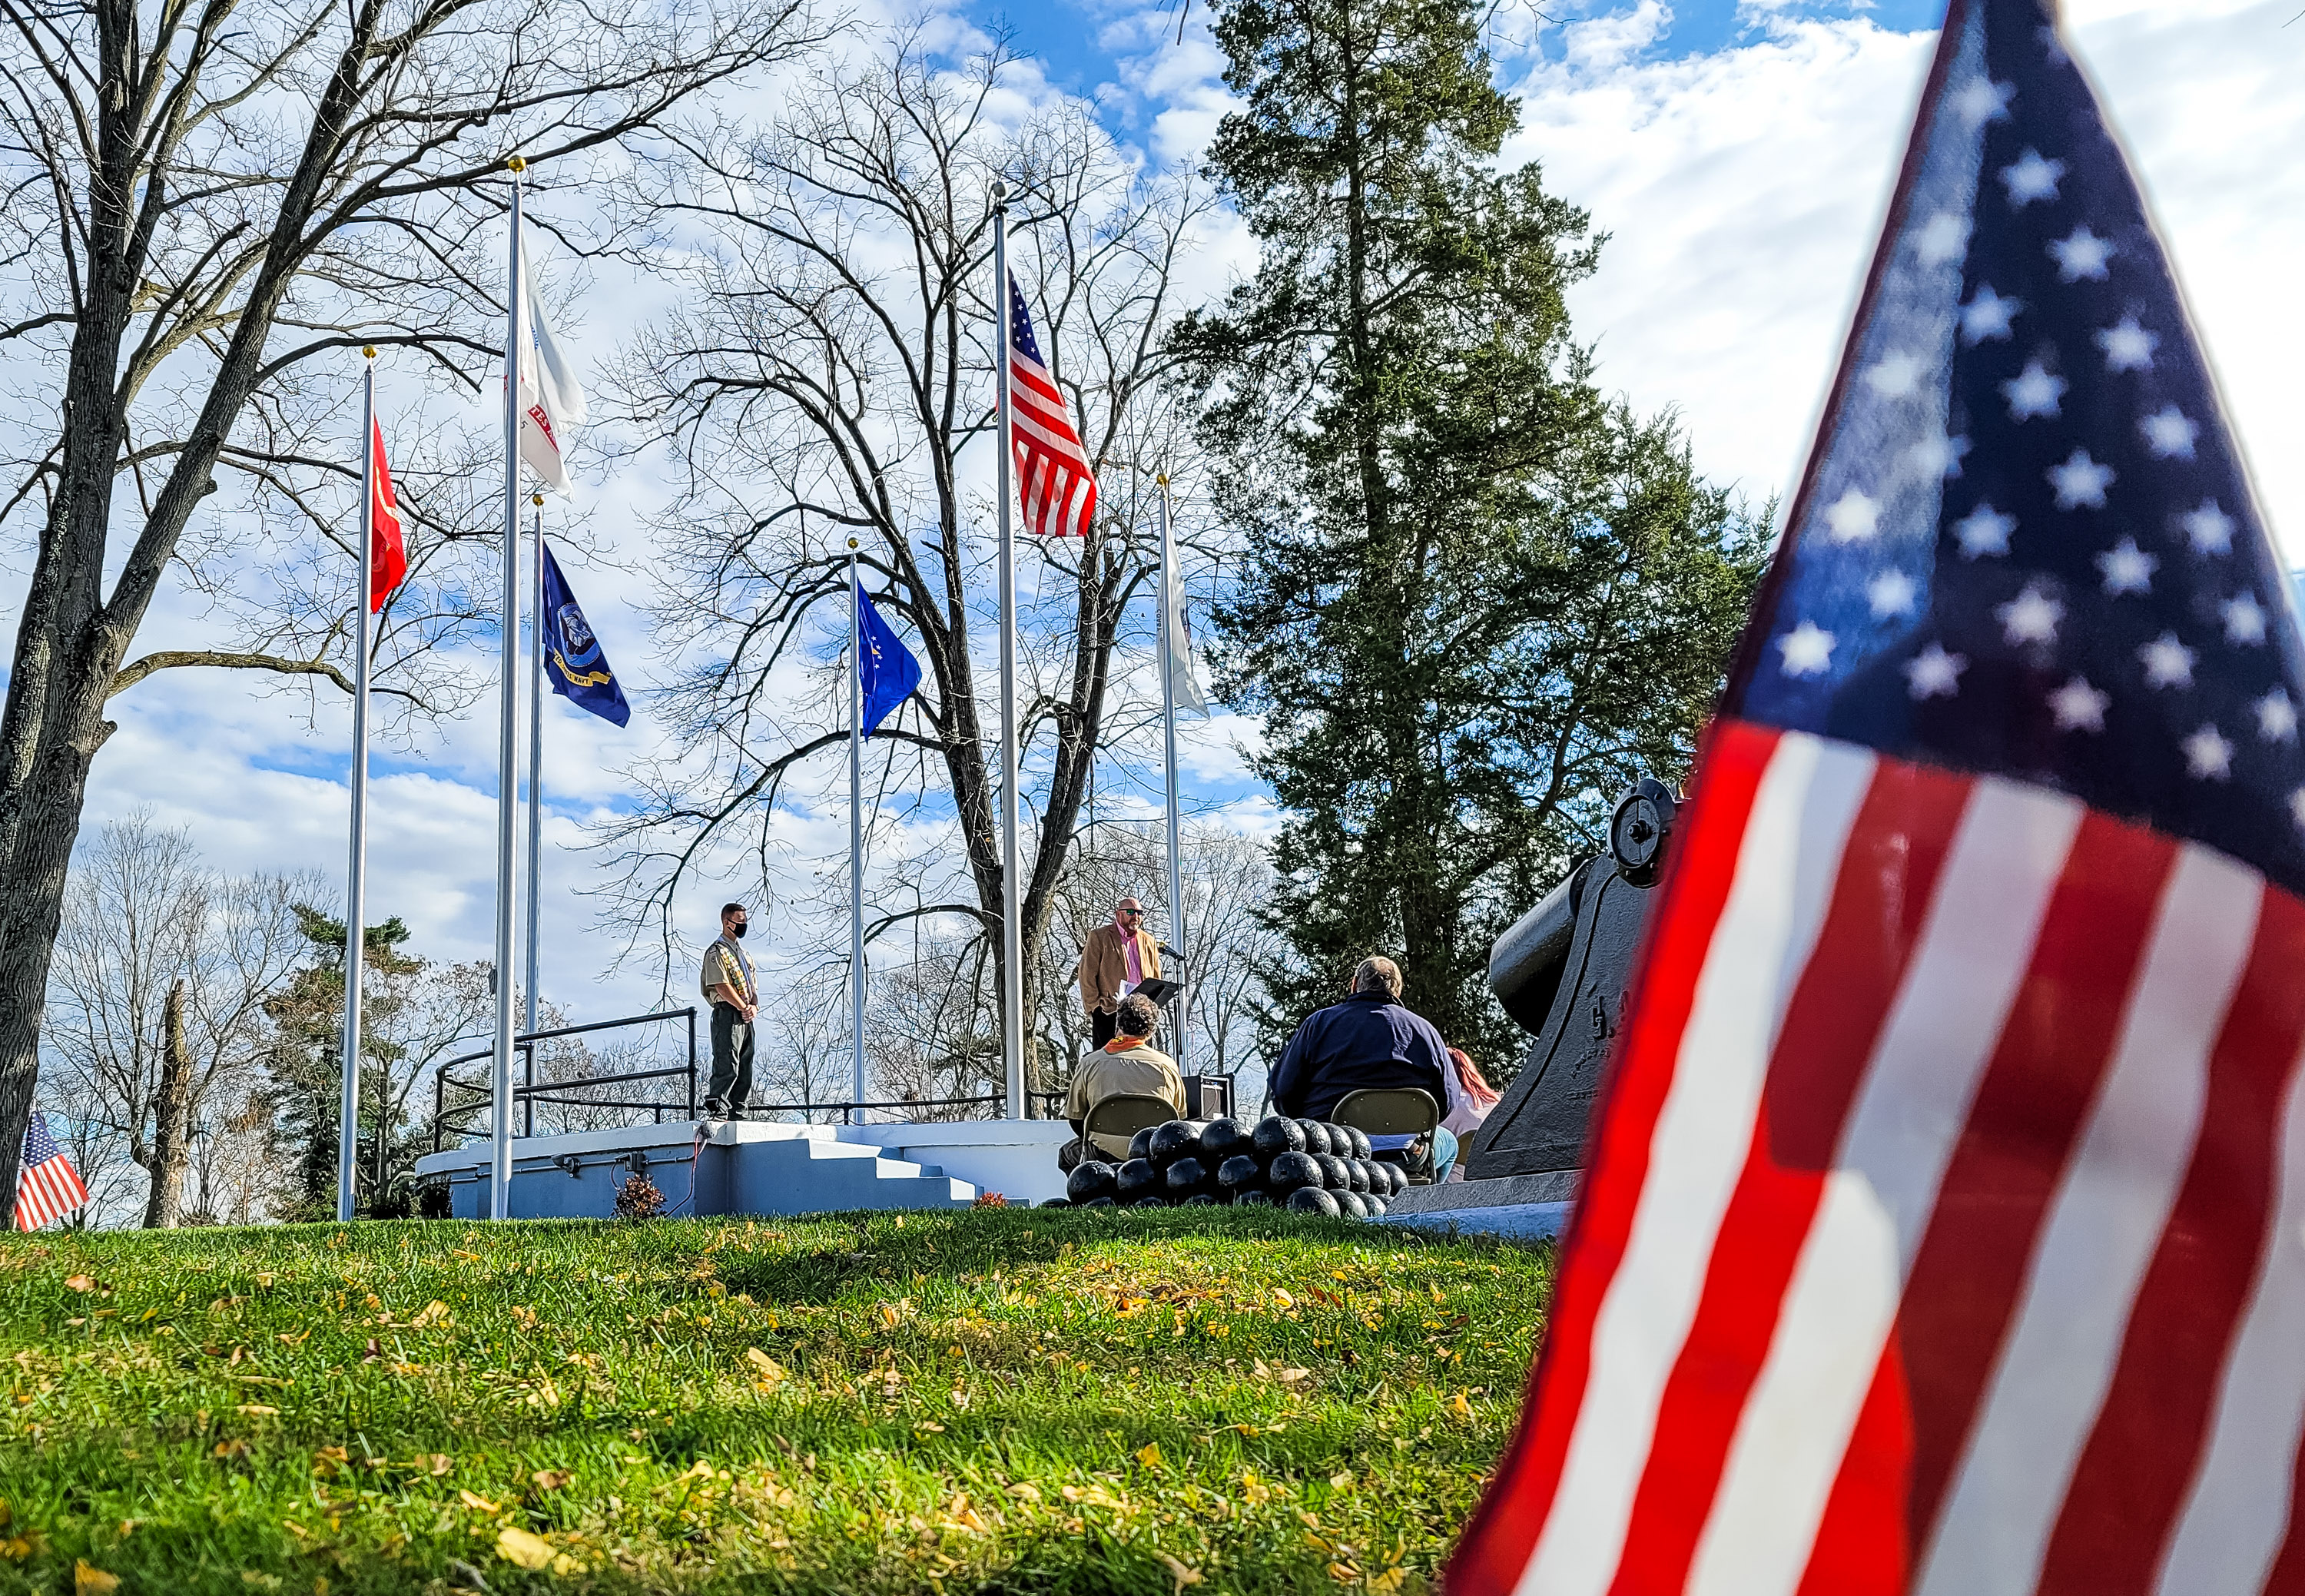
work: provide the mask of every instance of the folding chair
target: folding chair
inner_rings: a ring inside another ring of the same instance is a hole
[[[1112,1156],[1099,1148],[1094,1139],[1101,1136],[1113,1138],[1125,1144],[1136,1131],[1180,1117],[1171,1104],[1159,1096],[1122,1094],[1106,1097],[1093,1105],[1082,1126],[1078,1140],[1083,1158]]]
[[[1441,1112],[1433,1097],[1418,1088],[1365,1088],[1348,1093],[1336,1105],[1330,1117],[1336,1123],[1360,1130],[1371,1138],[1373,1148],[1382,1156],[1390,1153],[1403,1156],[1387,1160],[1402,1164],[1414,1184],[1432,1184],[1433,1164],[1432,1134],[1441,1122]]]

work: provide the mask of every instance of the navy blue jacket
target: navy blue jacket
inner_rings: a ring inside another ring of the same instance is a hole
[[[1362,1088],[1411,1088],[1425,1090],[1445,1114],[1447,1099],[1442,1072],[1447,1049],[1436,1028],[1381,990],[1359,993],[1310,1015],[1294,1033],[1268,1083],[1273,1110],[1289,1117],[1325,1119],[1347,1094]]]

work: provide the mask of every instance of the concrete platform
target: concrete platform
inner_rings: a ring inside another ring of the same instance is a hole
[[[1565,1229],[1573,1208],[1580,1172],[1561,1171],[1410,1188],[1391,1202],[1387,1215],[1375,1223],[1401,1225],[1435,1235],[1486,1234],[1521,1240],[1542,1240],[1557,1236]]]
[[[851,1209],[968,1208],[982,1191],[997,1191],[1020,1205],[1062,1194],[1065,1178],[1056,1169],[1056,1151],[1072,1134],[1064,1122],[1012,1121],[833,1127],[756,1122],[684,1121],[515,1140],[510,1208],[514,1217],[609,1217],[617,1191],[631,1174],[643,1170],[665,1195],[668,1215],[786,1215]],[[481,1140],[418,1160],[419,1182],[447,1182],[454,1217],[482,1218],[490,1212],[490,1148]]]

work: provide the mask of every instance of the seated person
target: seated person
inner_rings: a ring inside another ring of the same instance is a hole
[[[1359,1089],[1420,1089],[1431,1097],[1438,1109],[1453,1102],[1447,1082],[1448,1048],[1431,1023],[1399,1003],[1403,978],[1397,964],[1387,957],[1371,956],[1358,964],[1348,997],[1306,1018],[1292,1037],[1270,1080],[1269,1095],[1274,1112],[1294,1118],[1330,1119],[1340,1101]],[[1442,1125],[1432,1132],[1433,1180],[1446,1181],[1458,1154],[1457,1138]],[[1418,1139],[1389,1136],[1371,1138],[1380,1150],[1397,1151]]]
[[[1441,1124],[1457,1137],[1460,1142],[1477,1130],[1501,1097],[1489,1083],[1475,1063],[1463,1050],[1452,1046],[1447,1051],[1450,1067],[1447,1073],[1450,1098]],[[1462,1180],[1464,1173],[1461,1167],[1451,1172],[1451,1179]]]
[[[1079,1136],[1088,1114],[1096,1104],[1115,1096],[1150,1096],[1167,1101],[1177,1116],[1184,1115],[1185,1101],[1180,1075],[1173,1060],[1149,1044],[1159,1019],[1157,1007],[1147,998],[1134,994],[1118,1001],[1115,1037],[1076,1064],[1065,1114],[1076,1132],[1076,1139],[1059,1153],[1059,1169],[1070,1170],[1089,1155]],[[1130,1139],[1127,1135],[1096,1137],[1094,1155],[1114,1162],[1127,1158]]]

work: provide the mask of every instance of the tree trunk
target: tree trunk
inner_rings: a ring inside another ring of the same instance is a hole
[[[150,1191],[144,1223],[146,1229],[174,1229],[180,1225],[183,1176],[189,1156],[190,1063],[183,1028],[187,983],[180,977],[170,988],[164,1011],[160,1075],[155,1102],[156,1131]]]

